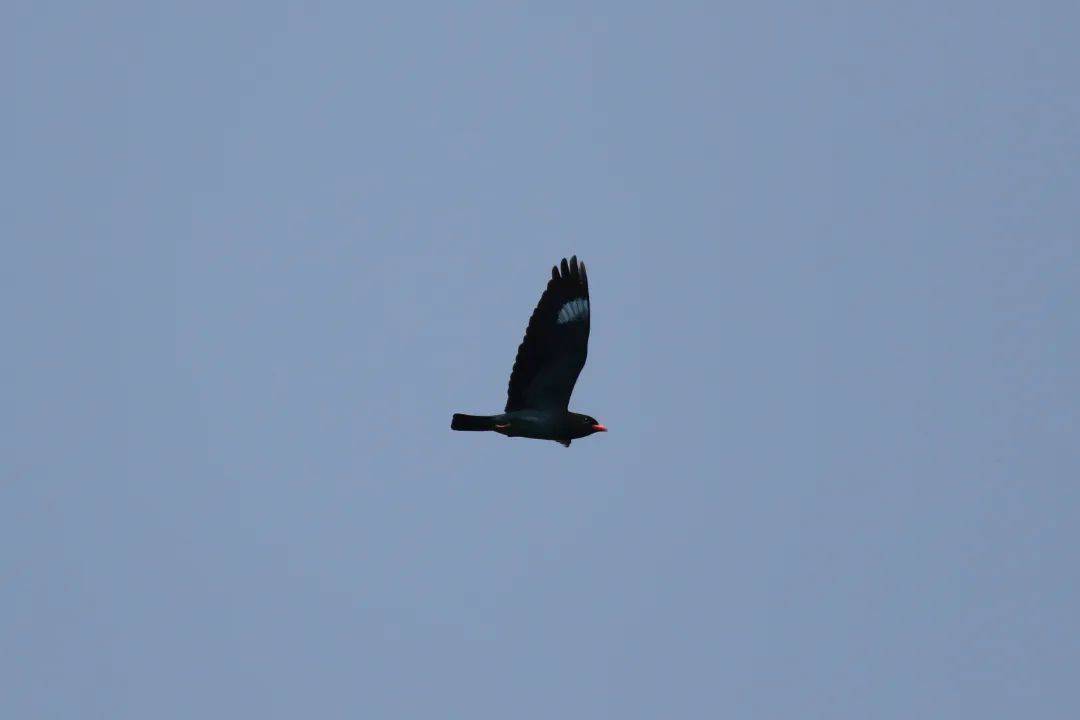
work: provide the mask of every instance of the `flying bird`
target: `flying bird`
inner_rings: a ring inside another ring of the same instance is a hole
[[[553,440],[569,447],[572,440],[608,430],[591,416],[568,411],[568,405],[576,380],[586,361],[590,326],[590,306],[588,282],[585,265],[574,256],[568,261],[563,257],[560,266],[552,267],[552,276],[528,324],[524,338],[519,347],[509,382],[507,402],[503,414],[488,416],[477,416],[458,413],[453,415],[451,429],[462,431],[493,431],[506,436]]]

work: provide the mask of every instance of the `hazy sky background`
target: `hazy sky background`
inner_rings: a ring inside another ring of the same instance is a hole
[[[1080,5],[1074,2],[570,3],[7,2],[0,14],[3,97],[0,473],[0,716],[7,718],[1074,718],[1080,716],[1080,443],[1076,442],[1080,375]],[[573,252],[588,262],[593,298],[591,354],[571,404],[612,428],[571,446],[448,431],[451,412],[498,412],[517,345],[553,263]]]

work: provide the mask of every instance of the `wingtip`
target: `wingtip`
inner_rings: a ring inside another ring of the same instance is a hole
[[[560,263],[552,268],[552,279],[556,281],[573,280],[587,287],[587,278],[586,269],[584,261],[579,260],[575,254],[570,257],[569,260],[565,257],[561,259]]]

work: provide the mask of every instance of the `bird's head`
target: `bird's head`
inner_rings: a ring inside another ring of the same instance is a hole
[[[580,427],[581,437],[590,435],[597,432],[606,432],[607,428],[592,417],[587,415],[576,415]]]

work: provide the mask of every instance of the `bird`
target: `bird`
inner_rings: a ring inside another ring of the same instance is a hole
[[[586,361],[590,328],[590,303],[588,279],[584,262],[579,262],[575,255],[552,268],[551,277],[530,319],[511,372],[504,413],[482,416],[454,413],[450,429],[458,431],[493,431],[508,437],[519,437],[556,441],[568,448],[573,440],[608,430],[592,416],[569,411],[569,401],[577,379]]]

